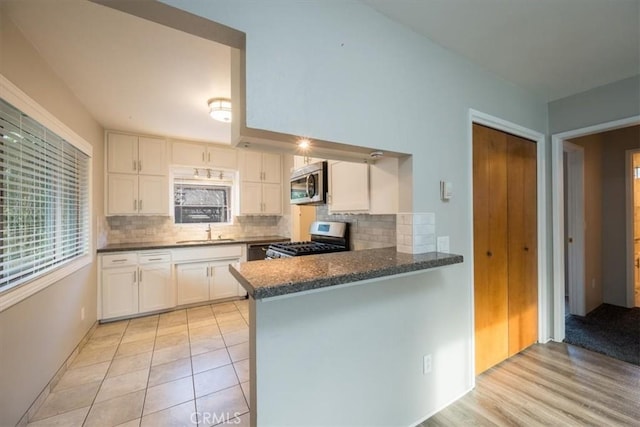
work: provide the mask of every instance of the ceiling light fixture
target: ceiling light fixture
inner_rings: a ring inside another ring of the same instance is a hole
[[[213,98],[208,101],[208,105],[210,109],[209,113],[212,118],[218,121],[229,123],[232,119],[231,100],[226,98]]]
[[[306,151],[311,148],[311,143],[309,139],[303,138],[305,139],[301,139],[297,142],[298,148],[302,151]]]

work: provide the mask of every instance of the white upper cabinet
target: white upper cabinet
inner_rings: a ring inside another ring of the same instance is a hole
[[[281,183],[282,179],[282,158],[281,154],[264,153],[249,151],[245,151],[241,153],[241,167],[240,169],[242,181],[273,183]]]
[[[172,153],[171,162],[173,165],[229,169],[238,169],[237,151],[234,149],[212,144],[186,141],[172,141]]]
[[[165,139],[115,133],[109,133],[107,137],[107,162],[106,197],[107,215],[169,215],[169,194],[167,148]]]
[[[282,158],[281,154],[264,153],[249,151],[241,151],[239,157],[241,183],[240,194],[240,215],[282,215]]]
[[[340,161],[330,161],[328,167],[329,174],[328,185],[328,209],[330,213],[357,213],[380,214],[396,214],[398,210],[398,160],[394,158],[379,159],[375,164],[356,163]]]
[[[369,201],[369,165],[364,163],[355,163],[340,161],[330,161],[328,165],[329,183],[328,182],[329,198],[329,212],[367,212],[370,206]]]
[[[142,174],[153,175],[167,175],[168,170],[166,141],[163,139],[115,133],[109,133],[107,140],[107,169],[108,173]]]

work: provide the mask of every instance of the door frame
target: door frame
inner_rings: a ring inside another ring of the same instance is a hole
[[[552,271],[553,330],[552,339],[557,342],[561,342],[565,339],[564,304],[564,288],[565,284],[564,263],[565,252],[564,247],[564,222],[563,212],[564,208],[563,175],[564,171],[563,160],[564,141],[570,139],[640,124],[640,115],[558,133],[551,135],[551,181],[552,203],[552,240],[553,254]]]
[[[548,320],[548,294],[546,285],[548,276],[547,263],[547,229],[546,212],[547,208],[546,199],[546,138],[544,134],[508,121],[473,109],[469,109],[469,150],[468,167],[470,172],[469,177],[469,188],[470,222],[471,231],[473,228],[473,124],[479,124],[536,142],[537,194],[537,213],[538,277],[538,342],[543,343],[549,341]],[[471,372],[475,372],[474,362],[475,358],[474,295],[474,260],[471,256],[471,285],[470,289],[471,295],[471,331],[472,341],[471,346],[473,353],[471,360]],[[471,248],[473,248],[473,232],[471,232]]]
[[[573,241],[568,252],[562,260],[568,262],[568,269],[569,277],[564,279],[569,281],[569,310],[571,314],[586,316],[585,277],[585,223],[584,219],[585,213],[584,180],[584,148],[580,146],[565,140],[562,145],[563,153],[567,153],[567,181],[566,185],[567,193],[562,195],[567,197],[567,211],[565,215],[563,203],[563,211],[559,218],[566,218],[568,233]],[[562,233],[564,237],[564,220]],[[565,243],[563,238],[563,249]]]
[[[627,262],[627,296],[626,300],[628,308],[635,307],[635,253],[634,236],[635,232],[634,227],[634,203],[633,180],[632,176],[633,172],[633,154],[640,153],[640,149],[636,149],[626,150],[625,157],[625,189],[626,193],[625,202],[627,231],[626,236]]]

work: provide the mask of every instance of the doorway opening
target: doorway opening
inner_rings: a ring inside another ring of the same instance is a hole
[[[624,134],[636,132],[640,123],[640,116],[552,135],[552,170],[553,270],[553,340],[560,342],[565,339],[566,283],[572,283],[571,246],[577,243],[569,222],[575,215],[571,213],[572,198],[564,188],[571,188],[571,163],[567,155],[565,142],[569,140],[577,144],[579,138],[602,135],[594,156],[589,144],[580,144],[585,150],[589,149],[585,167],[592,170],[585,173],[583,185],[586,201],[580,203],[586,216],[578,231],[586,229],[584,256],[582,271],[583,278],[577,290],[584,293],[585,314],[595,309],[603,302],[621,307],[634,307],[634,256],[632,218],[629,201],[625,203],[625,150],[640,148],[637,136]],[[632,180],[627,178],[626,197],[630,197]],[[633,173],[630,156],[627,161],[628,177]],[[592,175],[594,168],[599,169],[597,180]],[[569,286],[569,296],[571,301],[573,287]],[[575,314],[581,313],[569,307],[569,312]],[[595,192],[601,193],[595,198],[598,202],[593,202]],[[574,242],[568,243],[572,236]]]

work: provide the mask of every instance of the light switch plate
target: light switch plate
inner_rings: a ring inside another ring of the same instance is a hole
[[[437,237],[437,252],[445,253],[449,253],[450,252],[449,243],[449,236],[441,236]]]
[[[442,181],[440,183],[441,194],[441,198],[443,201],[447,201],[451,199],[453,194],[452,191],[452,182]]]

